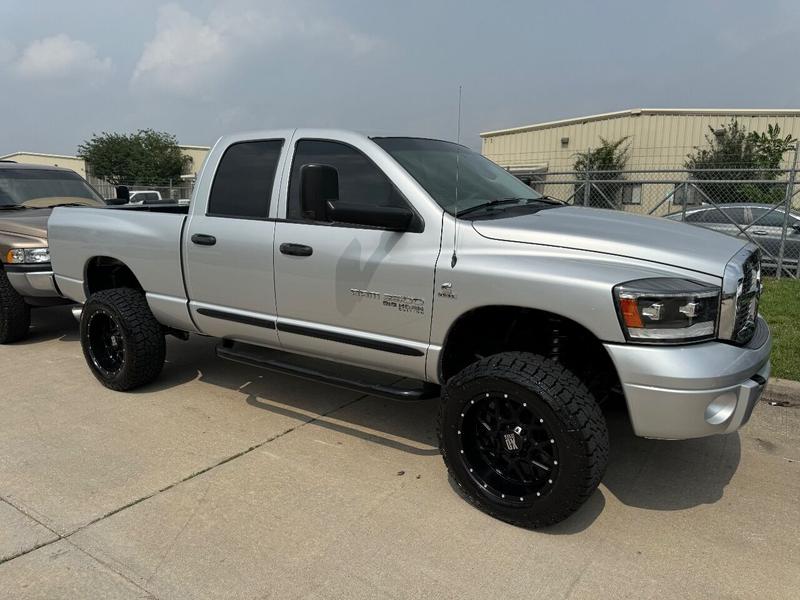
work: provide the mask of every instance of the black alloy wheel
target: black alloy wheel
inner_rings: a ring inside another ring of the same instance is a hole
[[[106,377],[112,377],[119,373],[125,364],[124,334],[120,326],[111,314],[101,309],[94,312],[89,318],[87,323],[88,339],[88,350],[93,366]]]
[[[584,383],[563,365],[551,359],[530,353],[506,352],[486,357],[470,365],[447,381],[443,389],[438,428],[440,449],[449,473],[464,498],[482,511],[496,518],[527,528],[545,527],[564,520],[577,510],[592,494],[602,478],[608,460],[609,442],[605,420],[598,404]]]
[[[534,411],[525,399],[497,391],[487,392],[472,399],[465,409],[458,432],[461,442],[462,458],[468,471],[477,484],[498,500],[514,504],[531,504],[551,489],[558,474],[558,451],[556,441],[544,418]]]

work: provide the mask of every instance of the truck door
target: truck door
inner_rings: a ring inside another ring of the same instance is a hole
[[[351,223],[339,218],[334,222],[328,208],[328,200],[354,207],[365,204],[391,208],[414,209],[386,174],[361,150],[342,142],[320,139],[300,139],[295,145],[286,195],[286,218],[276,222],[275,264],[278,329],[282,346],[288,350],[419,378],[424,377],[426,352],[429,340],[435,263],[439,252],[441,221],[425,223],[416,211],[411,231],[389,231],[380,227]],[[303,177],[308,167],[326,170],[331,177]]]
[[[280,167],[284,138],[235,142],[228,146],[220,158],[211,182],[200,182],[198,197],[207,189],[208,201],[204,207],[197,206],[187,223],[184,235],[184,267],[192,317],[202,332],[214,336],[277,347],[273,260],[274,220],[270,220],[270,210],[275,208],[273,189],[277,174],[281,172]]]

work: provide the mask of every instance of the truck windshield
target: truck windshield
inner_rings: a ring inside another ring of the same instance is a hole
[[[0,172],[0,207],[17,206],[28,208],[44,208],[62,204],[81,204],[89,206],[101,206],[105,204],[101,196],[82,178],[77,173],[45,169],[17,168],[3,168]]]
[[[383,137],[372,139],[406,169],[409,173],[447,213],[453,214],[505,199],[513,199],[519,202],[542,199],[541,195],[499,166],[471,149],[451,142],[418,138]],[[499,201],[492,206],[500,206]]]

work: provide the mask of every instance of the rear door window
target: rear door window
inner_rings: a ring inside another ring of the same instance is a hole
[[[726,207],[722,208],[715,208],[694,212],[686,216],[686,221],[698,224],[725,224],[733,226],[733,222],[740,225],[745,225],[747,221],[744,208],[735,208]]]
[[[221,159],[212,184],[207,211],[208,216],[249,219],[268,219],[270,203],[275,176],[284,140],[261,140],[235,143],[228,147]]]

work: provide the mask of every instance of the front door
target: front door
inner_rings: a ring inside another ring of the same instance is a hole
[[[397,232],[366,226],[331,221],[326,212],[326,200],[339,200],[350,205],[371,204],[387,207],[410,207],[409,203],[373,161],[353,146],[329,140],[301,139],[295,145],[287,192],[287,219],[277,221],[275,233],[275,269],[279,335],[282,346],[288,350],[420,378],[424,377],[426,352],[429,340],[435,263],[439,252],[441,223],[424,223],[418,216],[412,231]],[[334,171],[334,185],[315,185],[313,190],[302,174],[305,165],[323,165]]]
[[[220,159],[211,187],[205,212],[194,212],[187,224],[184,236],[184,264],[192,317],[202,332],[215,337],[226,338],[277,347],[273,260],[274,221],[269,219],[274,184],[279,168],[284,139],[237,142],[229,145]]]

